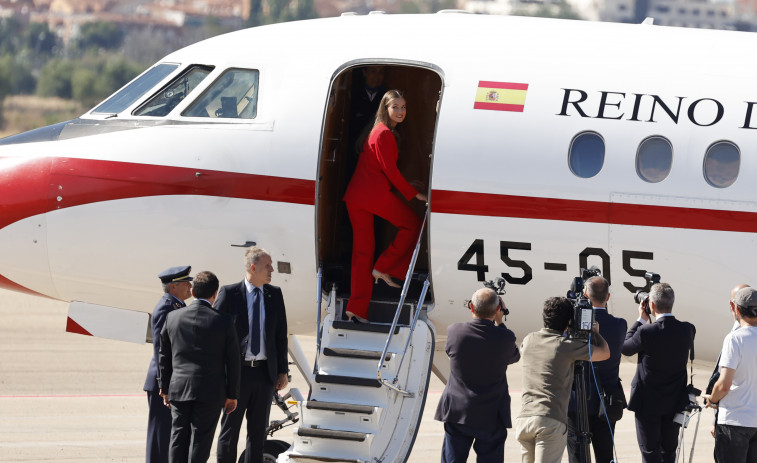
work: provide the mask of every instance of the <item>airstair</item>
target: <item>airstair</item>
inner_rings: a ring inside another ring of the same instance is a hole
[[[328,296],[326,316],[321,323],[321,271],[318,276],[319,294],[317,350],[308,398],[300,404],[301,420],[295,429],[292,446],[278,457],[278,463],[313,462],[350,462],[354,463],[405,462],[408,458],[418,430],[425,402],[432,365],[435,339],[433,326],[426,318],[425,300],[429,285],[428,276],[412,275],[420,246],[419,238],[399,300],[392,303],[395,308],[393,322],[361,324],[341,320],[347,300],[338,296],[336,288],[332,287]],[[406,301],[411,280],[424,279],[420,295],[415,301]]]

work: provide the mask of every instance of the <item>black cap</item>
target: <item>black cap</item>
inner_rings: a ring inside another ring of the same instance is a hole
[[[162,283],[167,283],[188,281],[192,281],[193,279],[189,274],[191,270],[191,266],[177,266],[165,270],[158,275]]]

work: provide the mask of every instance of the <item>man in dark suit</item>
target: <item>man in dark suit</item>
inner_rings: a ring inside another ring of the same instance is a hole
[[[353,73],[352,93],[350,103],[350,111],[351,117],[349,131],[348,148],[350,153],[348,171],[349,176],[354,171],[358,156],[361,152],[363,147],[360,141],[364,142],[374,122],[377,110],[381,100],[387,89],[383,85],[386,67],[373,65],[357,69]]]
[[[613,459],[613,437],[616,421],[604,414],[596,384],[600,385],[606,396],[620,397],[623,393],[619,377],[619,368],[621,357],[621,351],[627,329],[626,319],[616,317],[608,313],[607,306],[610,297],[609,282],[601,276],[595,276],[586,281],[584,294],[592,303],[595,320],[599,325],[599,332],[606,341],[610,349],[610,359],[593,363],[594,375],[588,368],[584,376],[586,381],[584,386],[587,396],[588,430],[592,435],[591,441],[596,463],[610,463]],[[568,417],[569,438],[568,443],[569,459],[571,463],[580,463],[581,447],[574,436],[579,427],[576,418],[576,399],[574,390],[571,394]],[[605,409],[611,404],[605,404]]]
[[[149,411],[148,417],[146,463],[168,463],[169,443],[171,427],[171,413],[169,408],[165,406],[159,394],[158,377],[158,358],[160,347],[160,335],[168,313],[186,306],[185,301],[191,297],[192,279],[189,275],[191,270],[190,266],[171,267],[159,274],[164,293],[156,305],[152,314],[151,324],[153,340],[153,355],[149,367],[143,390],[147,392]]]
[[[170,463],[206,462],[210,454],[214,434],[222,408],[229,414],[236,408],[239,391],[239,377],[240,373],[238,341],[231,317],[213,310],[212,305],[218,292],[219,282],[212,272],[200,272],[195,278],[193,293],[196,300],[187,307],[168,314],[161,336],[161,345],[159,358],[161,395],[166,405],[171,406],[172,424],[169,453]]]
[[[245,456],[245,463],[261,463],[274,390],[282,390],[288,383],[288,346],[286,313],[281,289],[270,284],[273,269],[271,255],[260,247],[251,247],[245,254],[246,277],[242,282],[222,287],[215,305],[216,309],[233,317],[240,344],[241,355],[237,360],[242,365],[239,403],[236,411],[223,417],[217,448],[218,463],[236,463],[237,445],[242,421],[246,413],[247,425],[247,436]]]
[[[506,374],[507,366],[521,359],[514,333],[502,323],[505,305],[493,289],[483,288],[474,293],[470,304],[473,320],[466,323],[455,323],[449,327],[445,350],[450,359],[450,376],[436,410],[435,419],[444,422],[445,435],[441,459],[442,463],[466,462],[472,444],[479,463],[494,462],[501,463],[504,459],[504,445],[507,434],[507,428],[511,428],[510,398]]]
[[[640,317],[628,331],[622,350],[623,355],[638,355],[637,371],[632,382],[628,409],[635,412],[637,438],[642,454],[642,459],[644,463],[675,462],[679,425],[673,421],[674,416],[683,409],[688,401],[686,394],[687,376],[686,368],[696,329],[692,324],[678,320],[671,314],[674,302],[674,290],[666,283],[659,283],[651,287],[648,300],[639,305]],[[656,318],[655,323],[650,323],[650,315],[646,312],[647,306]]]

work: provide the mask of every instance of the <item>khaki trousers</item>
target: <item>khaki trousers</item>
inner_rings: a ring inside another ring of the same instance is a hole
[[[522,448],[522,463],[560,463],[567,444],[567,425],[553,418],[538,416],[529,416],[525,417],[519,417],[515,420],[516,438],[520,443]]]

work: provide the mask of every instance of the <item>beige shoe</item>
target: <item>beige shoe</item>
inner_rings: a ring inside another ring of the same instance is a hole
[[[359,316],[349,311],[345,311],[345,315],[346,315],[348,319],[352,320],[353,322],[362,323],[370,323],[369,320]]]
[[[376,284],[381,280],[385,282],[388,286],[396,288],[401,288],[401,286],[393,281],[390,275],[380,272],[373,268],[372,275]]]

